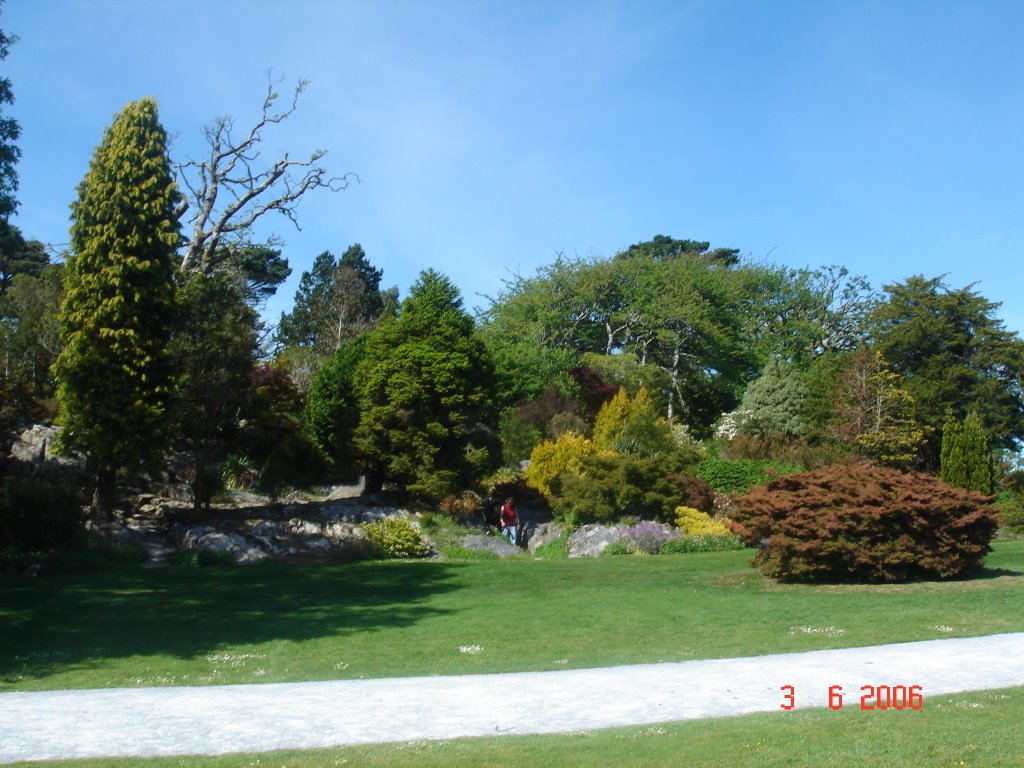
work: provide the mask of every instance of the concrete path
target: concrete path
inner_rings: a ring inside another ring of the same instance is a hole
[[[210,754],[489,735],[565,732],[759,712],[779,712],[786,699],[782,686],[794,686],[796,709],[827,706],[830,686],[843,686],[843,707],[859,707],[862,685],[920,686],[926,708],[932,695],[1024,685],[1024,632],[986,637],[929,641],[860,648],[743,658],[552,672],[231,686],[83,690],[0,694],[0,762],[79,757]]]

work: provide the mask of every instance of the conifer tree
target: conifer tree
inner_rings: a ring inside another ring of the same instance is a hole
[[[980,416],[973,410],[962,423],[952,417],[947,418],[943,433],[940,458],[940,478],[949,485],[988,494],[993,491],[993,476],[991,454]]]
[[[980,417],[976,412],[971,412],[964,421],[962,434],[964,461],[967,476],[966,489],[986,494],[992,493],[993,487],[993,479],[991,454]]]
[[[168,443],[172,372],[168,346],[175,317],[174,283],[175,257],[180,238],[175,211],[178,195],[166,149],[167,136],[158,119],[156,102],[148,98],[127,105],[108,129],[72,204],[71,255],[67,260],[66,294],[60,313],[64,348],[55,365],[65,446],[84,451],[97,478],[92,509],[102,516],[112,511],[117,470],[152,466]]]
[[[761,437],[774,434],[782,434],[790,436],[801,436],[807,427],[805,411],[808,394],[806,385],[796,372],[777,359],[771,359],[758,378],[750,384],[741,402],[739,410],[742,414],[742,431]]]
[[[594,444],[600,449],[635,454],[647,457],[671,451],[675,446],[669,422],[659,416],[646,388],[641,387],[634,398],[630,398],[624,388],[602,407],[595,420],[593,435]]]
[[[944,425],[942,436],[940,459],[940,479],[948,485],[955,487],[966,488],[968,476],[963,447],[963,426],[960,421],[949,415]]]
[[[482,342],[476,337],[474,319],[463,309],[458,290],[447,278],[431,269],[421,273],[395,318],[386,319],[367,339],[355,375],[360,417],[353,443],[367,473],[367,489],[376,489],[387,480],[418,497],[439,499],[474,481],[489,467],[496,416],[494,412],[494,366]]]

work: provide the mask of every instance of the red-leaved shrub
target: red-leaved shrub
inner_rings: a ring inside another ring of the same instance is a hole
[[[865,464],[831,467],[812,472],[785,476],[737,498],[730,515],[732,528],[746,544],[762,546],[754,561],[767,576],[788,581],[831,581],[886,582],[956,577],[980,567],[998,525],[995,510],[988,504],[993,498],[945,485],[932,476]]]

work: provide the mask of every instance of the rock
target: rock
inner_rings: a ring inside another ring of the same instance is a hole
[[[59,433],[59,428],[51,425],[34,425],[18,434],[11,446],[10,458],[33,464],[37,466],[47,464],[75,470],[85,470],[85,457],[78,453],[66,456],[58,455],[53,448],[54,443]]]
[[[290,532],[302,536],[321,536],[321,526],[317,523],[311,521],[294,518],[288,521],[288,527]]]
[[[583,526],[575,531],[568,539],[569,558],[584,557],[598,557],[608,545],[621,540],[621,532],[619,528],[592,524]]]
[[[323,535],[329,539],[337,541],[342,541],[354,539],[363,539],[365,537],[361,529],[350,523],[338,522],[325,524],[323,528]]]
[[[330,501],[353,498],[361,495],[365,487],[364,477],[360,477],[358,482],[351,484],[340,484],[332,486],[326,495],[326,499]]]
[[[204,530],[200,535],[190,538],[186,533],[186,548],[193,549],[203,549],[228,552],[246,547],[246,540],[238,534],[231,534],[215,531]]]
[[[195,527],[186,531],[182,540],[182,548],[186,549],[215,551],[226,552],[232,555],[237,563],[244,564],[259,562],[266,559],[269,555],[259,547],[249,543],[245,537],[239,534],[222,532],[208,527]]]
[[[270,555],[266,552],[256,547],[249,547],[234,553],[236,562],[240,564],[248,564],[260,562],[267,559]]]
[[[520,554],[521,550],[513,545],[506,538],[501,537],[477,534],[464,536],[463,545],[470,550],[477,551],[490,552],[501,557],[507,557]]]
[[[548,542],[559,538],[565,533],[565,529],[563,525],[556,523],[542,523],[530,529],[530,534],[527,543],[527,548],[530,554],[535,554],[539,547]]]
[[[10,453],[11,458],[34,464],[42,464],[46,459],[49,446],[57,436],[59,431],[56,427],[40,425],[35,425],[20,433],[12,445]]]
[[[258,520],[246,520],[249,534],[257,538],[268,538],[276,536],[281,533],[281,529],[276,523],[257,519]]]

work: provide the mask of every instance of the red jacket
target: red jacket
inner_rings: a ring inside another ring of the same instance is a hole
[[[501,526],[506,527],[516,525],[518,517],[515,506],[507,503],[501,507]]]

